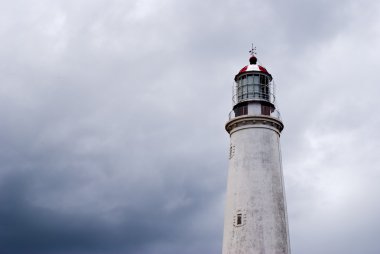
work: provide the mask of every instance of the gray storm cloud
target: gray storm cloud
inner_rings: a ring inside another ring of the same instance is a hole
[[[380,232],[378,199],[380,192],[378,184],[380,161],[377,153],[380,145],[378,127],[380,123],[377,79],[380,38],[379,4],[373,1],[293,1],[280,3],[276,1],[117,1],[16,1],[1,1],[0,16],[0,252],[6,254],[83,253],[221,253],[224,202],[227,174],[228,137],[224,127],[231,104],[231,87],[234,75],[246,64],[251,41],[257,46],[259,61],[269,70],[276,80],[279,104],[285,126],[281,140],[289,216],[292,253],[314,253],[378,254],[380,245],[376,237]]]

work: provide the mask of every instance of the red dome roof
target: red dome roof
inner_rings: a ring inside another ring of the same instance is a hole
[[[271,74],[263,67],[259,65],[255,64],[252,64],[248,65],[242,68],[239,72],[235,77],[235,80],[237,76],[242,73],[247,72],[255,71],[256,72],[261,72],[267,74],[271,77]]]
[[[239,71],[239,74],[244,72],[251,71],[256,71],[263,72],[267,74],[269,74],[269,72],[263,67],[259,65],[248,65],[244,67]]]

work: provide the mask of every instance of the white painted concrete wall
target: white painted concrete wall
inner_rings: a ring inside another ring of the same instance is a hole
[[[256,124],[237,127],[231,131],[232,158],[230,159],[229,166],[226,207],[225,212],[223,250],[223,254],[290,254],[287,218],[280,150],[279,135],[278,130],[273,127],[262,124]],[[243,213],[243,225],[239,226],[236,225],[236,213]]]

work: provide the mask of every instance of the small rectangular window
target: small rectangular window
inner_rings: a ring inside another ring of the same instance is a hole
[[[264,115],[270,115],[271,108],[268,106],[266,106],[262,105],[261,108],[261,114]]]
[[[246,105],[242,106],[241,106],[234,109],[235,114],[236,118],[237,116],[246,115],[248,114],[248,106]]]
[[[235,152],[235,146],[231,144],[230,145],[230,156],[229,157],[230,159],[234,156]]]
[[[242,223],[242,215],[240,212],[238,215],[237,213],[237,218],[236,225],[241,225]]]

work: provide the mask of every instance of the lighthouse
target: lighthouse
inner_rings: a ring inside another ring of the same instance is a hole
[[[276,106],[276,101],[273,77],[265,68],[257,63],[257,57],[252,49],[248,65],[242,68],[234,78],[233,95],[232,94],[233,107],[225,127],[230,136],[229,163],[224,225],[223,246],[223,254],[290,254],[290,249],[287,216],[281,157],[280,136],[284,126],[281,120],[279,112]]]

